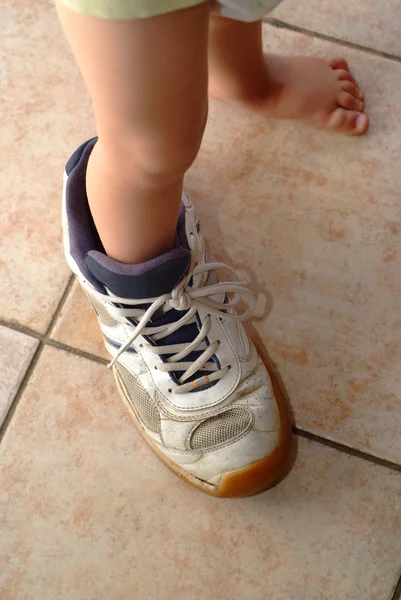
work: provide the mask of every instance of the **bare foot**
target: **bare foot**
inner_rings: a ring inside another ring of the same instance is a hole
[[[269,55],[266,58],[266,69],[263,82],[259,82],[258,90],[249,91],[234,98],[213,87],[212,81],[209,90],[211,96],[235,104],[241,105],[263,113],[270,117],[302,120],[318,128],[333,130],[349,135],[359,135],[365,133],[369,126],[369,119],[364,113],[364,96],[353,76],[349,72],[347,62],[341,58],[336,58],[329,61],[312,57],[292,57]]]

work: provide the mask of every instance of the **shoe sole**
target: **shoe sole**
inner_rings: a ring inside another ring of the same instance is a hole
[[[256,494],[270,487],[281,479],[288,469],[291,451],[292,429],[284,397],[276,379],[268,368],[279,409],[281,424],[280,441],[275,451],[267,457],[239,470],[228,472],[223,476],[218,486],[213,485],[200,479],[189,473],[165,456],[154,441],[146,432],[139,420],[120,382],[117,370],[113,368],[114,376],[119,393],[134,423],[147,444],[162,462],[176,475],[202,492],[214,497],[225,498],[244,497]]]

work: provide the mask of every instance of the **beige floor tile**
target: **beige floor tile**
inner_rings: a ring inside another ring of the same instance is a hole
[[[56,340],[98,356],[108,359],[109,355],[105,348],[102,336],[97,321],[96,316],[78,282],[74,282],[73,287],[56,323],[53,331],[51,337]]]
[[[284,0],[282,4],[268,16],[279,19],[291,24],[348,41],[394,55],[401,56],[401,39],[400,35],[401,21],[401,3],[397,0],[389,0],[385,2],[379,2],[375,0],[354,1],[346,0],[301,0]]]
[[[246,271],[259,298],[260,311],[265,307],[264,318],[273,304],[271,315],[254,323],[276,362],[287,387],[299,426],[394,461],[401,461],[401,342],[401,291],[400,268],[401,206],[400,202],[401,102],[401,64],[346,49],[345,55],[355,67],[367,94],[368,109],[372,122],[370,134],[359,139],[318,132],[288,123],[270,122],[233,111],[222,105],[213,105],[202,152],[188,179],[188,187],[200,211],[204,229],[215,257],[227,259]],[[323,56],[339,55],[338,46],[293,33],[266,27],[266,36],[275,51],[317,54]]]
[[[322,600],[389,600],[396,581],[401,555],[401,524],[399,506],[401,499],[401,476],[386,469],[300,439],[299,456],[292,474],[274,490],[247,500],[220,501],[202,495],[173,476],[152,455],[132,425],[115,392],[111,374],[99,364],[47,347],[44,351],[2,443],[0,463],[2,481],[0,507],[3,557],[0,564],[2,600],[127,600],[168,600],[182,597],[191,600]]]
[[[11,405],[22,379],[38,344],[38,340],[15,331],[9,329],[5,327],[0,327],[0,362],[1,366],[0,387],[0,426],[1,426]]]
[[[61,191],[63,164],[71,151],[93,131],[90,105],[79,76],[64,42],[56,18],[53,2],[32,2],[17,0],[11,3],[5,3],[1,10],[1,41],[5,64],[1,71],[5,90],[2,111],[2,151],[1,166],[5,169],[1,176],[2,218],[0,224],[0,262],[2,289],[0,301],[0,314],[3,319],[16,321],[42,332],[46,329],[69,276],[69,272],[62,255],[61,242]]]

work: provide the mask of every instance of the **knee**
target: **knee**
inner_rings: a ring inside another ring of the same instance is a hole
[[[140,181],[149,186],[167,186],[174,183],[183,177],[194,161],[198,153],[202,139],[206,119],[203,123],[178,132],[157,132],[141,134],[137,131],[127,131],[112,139],[108,139],[106,143],[100,139],[104,153],[110,166],[119,173],[119,176],[127,180],[133,179],[136,184]]]

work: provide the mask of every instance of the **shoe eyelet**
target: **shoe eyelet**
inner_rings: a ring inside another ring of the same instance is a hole
[[[172,388],[169,388],[168,391],[170,393],[172,393]]]

